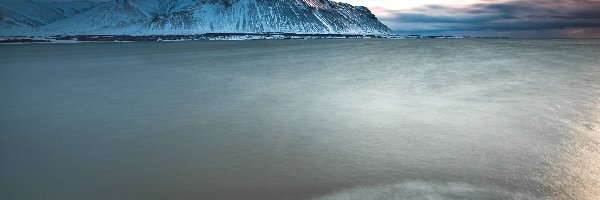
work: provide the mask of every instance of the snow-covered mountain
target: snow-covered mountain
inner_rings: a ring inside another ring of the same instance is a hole
[[[59,34],[74,35],[106,34],[115,35],[121,34],[136,35],[226,33],[286,32],[291,33],[314,33],[383,34],[392,32],[384,25],[365,7],[352,5],[326,0],[114,0],[109,2],[95,3],[86,1],[63,3],[42,3],[29,0],[0,0],[0,35],[55,35]]]
[[[64,19],[70,18],[80,14],[85,11],[94,7],[94,3],[87,1],[80,1],[65,3],[46,3],[34,2],[30,0],[0,0],[0,33],[12,32],[35,31],[32,29]]]

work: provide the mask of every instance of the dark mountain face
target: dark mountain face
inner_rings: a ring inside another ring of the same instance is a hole
[[[0,2],[0,34],[34,33],[38,35],[57,34],[132,34],[136,35],[155,34],[191,34],[217,32],[234,32],[238,33],[259,32],[322,33],[356,33],[385,34],[391,32],[365,7],[357,6],[325,0],[117,0],[110,2],[99,3],[83,2],[57,3],[40,3],[36,2],[8,0],[9,3]]]
[[[61,3],[41,3],[28,0],[2,0],[0,3],[0,28],[5,29],[35,28],[60,20],[72,17],[88,10],[94,7],[95,3],[84,1]]]

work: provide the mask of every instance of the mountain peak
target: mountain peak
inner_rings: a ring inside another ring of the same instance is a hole
[[[291,33],[318,33],[384,34],[392,31],[376,19],[370,10],[365,7],[336,2],[328,0],[115,0],[110,2],[94,3],[89,2],[51,3],[27,2],[21,1],[10,6],[0,4],[0,35],[12,32],[24,32],[39,35],[54,35],[58,34],[73,35],[93,35],[97,34],[118,35],[122,34],[137,35],[224,33],[286,32]],[[39,19],[32,23],[28,23],[27,19]],[[30,13],[26,10],[35,10]]]

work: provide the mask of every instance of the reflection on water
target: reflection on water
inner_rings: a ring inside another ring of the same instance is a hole
[[[564,120],[571,127],[567,130],[570,136],[562,145],[562,152],[558,154],[558,158],[552,162],[552,167],[548,169],[547,174],[542,180],[550,185],[553,189],[552,194],[559,199],[596,199],[600,198],[600,132],[598,128],[600,124],[600,88],[596,86],[591,92],[595,94],[591,103],[584,105],[585,109],[582,110],[574,120]]]
[[[346,190],[329,195],[317,198],[319,200],[358,200],[369,199],[378,200],[401,199],[460,199],[467,200],[490,199],[520,199],[524,200],[533,199],[538,199],[531,196],[519,193],[510,192],[500,188],[493,188],[479,187],[474,185],[463,183],[431,183],[419,181],[410,181],[397,184],[354,189]]]
[[[0,159],[0,199],[390,199],[600,199],[600,64],[600,40],[295,40],[291,41],[230,41],[155,43],[136,43],[40,44],[0,46]]]

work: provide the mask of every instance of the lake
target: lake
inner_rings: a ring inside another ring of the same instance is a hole
[[[128,199],[242,199],[246,200],[313,199],[318,200],[363,199],[600,199],[600,39],[433,39],[427,40],[351,39],[347,40],[278,40],[48,44],[0,45],[0,198],[9,200],[32,199]]]

